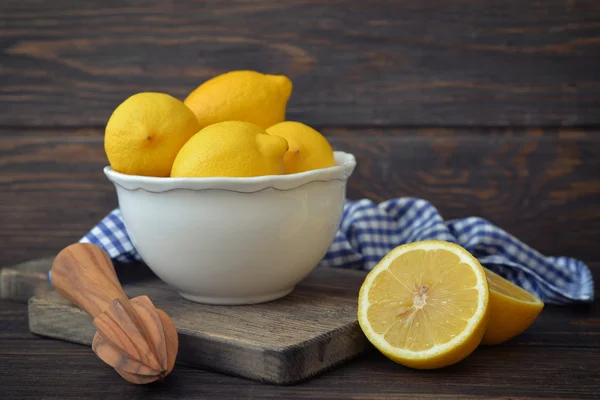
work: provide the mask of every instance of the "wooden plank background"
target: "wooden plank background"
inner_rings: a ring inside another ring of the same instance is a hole
[[[600,94],[599,57],[600,6],[596,0],[555,0],[539,1],[509,0],[498,2],[475,0],[449,1],[380,1],[234,0],[199,2],[192,0],[162,2],[130,0],[123,1],[65,0],[45,1],[3,0],[1,7],[0,46],[2,57],[0,100],[0,117],[5,124],[23,126],[102,126],[117,104],[132,93],[149,90],[164,91],[182,97],[200,82],[225,70],[247,68],[289,75],[295,84],[288,116],[318,125],[479,126],[580,126],[600,123],[597,101]]]
[[[52,254],[80,237],[117,204],[114,189],[100,171],[107,162],[102,146],[103,127],[114,108],[129,95],[141,91],[163,91],[181,98],[205,79],[228,70],[247,68],[288,75],[295,83],[287,118],[303,121],[321,130],[337,149],[353,152],[360,162],[349,184],[349,197],[380,201],[401,195],[430,199],[447,219],[475,215],[488,218],[546,254],[576,256],[588,262],[597,259],[597,241],[600,231],[600,5],[599,1],[441,1],[437,0],[375,1],[159,1],[57,1],[3,0],[0,4],[0,222],[0,267]]]

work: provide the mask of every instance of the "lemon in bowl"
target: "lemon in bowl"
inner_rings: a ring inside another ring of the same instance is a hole
[[[248,304],[273,300],[286,295],[317,266],[335,237],[341,218],[346,195],[347,182],[356,165],[355,156],[342,152],[335,152],[320,133],[303,124],[285,122],[286,106],[292,90],[291,80],[283,75],[270,75],[252,71],[232,71],[212,78],[198,86],[182,102],[165,94],[141,94],[132,96],[115,110],[106,127],[105,146],[110,165],[103,170],[115,187],[121,213],[127,231],[138,253],[155,274],[189,300],[213,304]]]
[[[202,128],[220,122],[233,120],[249,122],[264,128],[268,127],[285,120],[287,103],[291,95],[293,86],[291,80],[283,75],[264,74],[258,71],[246,70],[235,70],[218,75],[202,83],[188,94],[184,101],[185,105],[195,113]]]
[[[162,178],[118,173],[108,166],[103,171],[115,186],[121,213],[128,233],[137,251],[145,262],[161,280],[172,286],[185,298],[197,302],[213,304],[252,304],[276,299],[286,295],[315,268],[326,253],[336,234],[342,215],[348,180],[356,165],[354,155],[335,151],[336,166],[296,174],[247,177],[234,177]]]
[[[265,130],[254,124],[241,121],[226,121],[211,125],[203,129],[186,142],[177,155],[172,165],[171,177],[246,177],[283,174],[284,170],[284,156],[288,149],[288,142],[281,137],[269,135]]]
[[[334,162],[330,167],[312,169],[297,173],[285,174],[284,158],[289,148],[288,140],[269,133],[256,124],[240,121],[226,121],[207,126],[188,139],[174,158],[169,177],[148,176],[120,172],[108,165],[103,171],[115,187],[124,224],[133,244],[143,260],[159,278],[176,289],[183,297],[192,301],[211,304],[249,304],[269,301],[285,296],[316,267],[327,251],[334,238],[341,220],[346,194],[347,182],[356,165],[354,155],[331,151]]]
[[[280,137],[286,140],[288,144],[288,148],[284,156],[284,172],[287,174],[303,172],[310,170],[330,167],[335,165],[335,161],[332,147],[324,136],[319,132],[307,125],[296,121],[284,121],[266,129],[266,132],[274,136]]]
[[[143,92],[132,95],[124,101],[115,109],[110,117],[105,129],[104,147],[110,164],[114,169],[127,174],[163,177],[168,177],[175,158],[183,145],[200,130],[200,126],[193,112],[179,100],[165,93]]]

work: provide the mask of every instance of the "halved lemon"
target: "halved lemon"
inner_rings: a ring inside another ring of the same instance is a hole
[[[482,341],[483,345],[494,345],[503,343],[511,339],[524,332],[534,321],[538,316],[544,307],[544,303],[538,298],[532,294],[489,270],[485,269],[487,277],[490,295],[489,307],[490,316],[490,320]]]
[[[440,368],[464,360],[480,343],[488,324],[488,286],[485,271],[478,261],[469,252],[457,245],[442,241],[421,241],[397,247],[388,253],[367,276],[359,292],[358,309],[358,321],[367,338],[376,348],[393,361],[410,367],[422,369]]]

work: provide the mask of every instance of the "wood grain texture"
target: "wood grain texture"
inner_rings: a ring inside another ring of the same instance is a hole
[[[407,196],[427,199],[435,205],[446,219],[479,215],[490,220],[545,254],[577,257],[587,262],[597,259],[597,238],[600,233],[600,135],[594,130],[536,130],[394,129],[331,129],[323,130],[335,148],[356,154],[358,166],[349,182],[348,195],[350,199],[368,198],[378,201]],[[103,148],[101,129],[49,134],[44,130],[39,136],[19,137],[18,131],[4,130],[0,140],[0,218],[4,224],[0,234],[0,266],[55,254],[65,246],[78,240],[118,203],[114,189],[101,170],[107,163]]]
[[[563,399],[597,399],[600,382],[600,355],[596,349],[548,348],[516,348],[509,346],[479,348],[468,358],[456,365],[437,371],[421,371],[409,369],[396,364],[376,352],[370,352],[346,364],[300,384],[289,386],[274,386],[178,365],[164,382],[142,387],[131,385],[121,379],[108,367],[98,361],[88,348],[59,341],[45,340],[1,340],[0,345],[0,378],[3,383],[0,390],[3,400],[52,399],[98,399],[129,400],[133,398],[154,399],[401,399],[526,399],[542,398]]]
[[[58,294],[94,318],[107,310],[111,305],[114,299],[122,300],[126,303],[128,299],[118,279],[111,260],[108,254],[97,246],[89,243],[77,243],[68,246],[61,250],[54,259],[51,270],[53,284]]]
[[[46,257],[48,258],[37,259],[0,269],[0,294],[2,299],[26,304],[32,296],[43,296],[54,291],[49,282],[48,275],[55,257]],[[125,284],[156,279],[156,275],[144,264],[140,263],[128,263],[124,265],[114,261],[115,269],[120,283]]]
[[[49,284],[48,275],[53,258],[49,258],[39,259],[30,261],[10,267],[0,269],[0,299],[16,301],[26,303],[31,296],[41,296],[52,291],[51,285]]]
[[[231,0],[215,2],[126,0],[121,2],[4,0],[0,6],[0,124],[16,126],[104,126],[113,109],[128,96],[139,91],[163,91],[182,98],[205,79],[232,69],[249,69],[289,75],[295,83],[287,117],[315,125],[488,126],[573,126],[594,125],[600,123],[600,57],[600,7],[596,0],[564,1],[560,0],[487,2],[475,0],[457,2],[408,0],[403,2],[346,0],[342,1],[255,1]]]
[[[109,308],[95,318],[93,322],[97,330],[92,342],[92,349],[98,356],[102,360],[112,367],[126,380],[135,384],[147,384],[162,380],[171,373],[174,367],[178,349],[178,337],[176,329],[172,321],[164,311],[156,308],[147,296],[138,296],[130,300],[114,299]]]
[[[146,384],[163,379],[172,371],[178,350],[178,336],[173,322],[163,311],[156,309],[151,300],[144,295],[129,299],[121,286],[109,255],[98,246],[88,243],[75,243],[60,251],[53,261],[51,271],[52,284],[60,296],[78,307],[92,317],[96,331],[92,343],[92,349],[98,357],[112,367],[127,381],[137,384]]]
[[[29,332],[26,308],[26,303],[17,302],[0,299],[0,328],[0,341],[4,340],[25,339],[35,339],[35,337]]]
[[[123,287],[130,298],[147,295],[156,307],[166,312],[174,323],[179,334],[179,350],[177,362],[216,370],[226,373],[278,384],[294,383],[315,375],[355,356],[369,347],[356,319],[358,291],[366,273],[354,271],[318,269],[298,285],[292,294],[273,302],[244,306],[211,306],[189,302],[158,280],[141,282]],[[95,331],[89,316],[54,293],[43,297],[34,297],[29,302],[29,325],[32,332],[37,334],[88,345],[92,343]]]

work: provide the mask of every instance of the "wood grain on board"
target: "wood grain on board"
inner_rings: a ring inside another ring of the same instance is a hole
[[[567,0],[486,2],[480,0],[450,1],[314,1],[236,0],[201,2],[190,0],[162,2],[134,0],[112,2],[55,0],[51,2],[4,0],[0,5],[0,121],[5,126],[104,126],[113,109],[130,94],[143,91],[161,91],[183,98],[200,83],[217,74],[236,69],[250,69],[287,75],[295,82],[287,117],[316,125],[353,126],[588,126],[600,123],[600,22],[600,7],[596,0]]]
[[[548,306],[528,331],[504,345],[479,348],[465,360],[455,365],[436,371],[420,371],[406,368],[394,363],[375,351],[371,351],[344,365],[325,372],[309,381],[292,386],[273,386],[208,371],[177,365],[171,375],[164,382],[147,386],[135,386],[129,384],[116,375],[115,371],[98,360],[89,348],[55,340],[45,340],[28,332],[26,306],[14,302],[0,301],[0,352],[2,359],[0,374],[3,384],[0,391],[5,399],[39,398],[41,389],[45,398],[63,399],[67,392],[71,398],[128,399],[141,396],[150,399],[176,399],[203,397],[230,399],[235,398],[369,398],[507,398],[522,399],[543,396],[565,399],[596,399],[600,378],[600,365],[598,361],[600,308],[595,304],[588,307],[562,307]],[[590,263],[594,278],[600,276],[600,263]],[[35,385],[28,384],[31,376],[35,377]],[[600,295],[600,288],[596,287],[596,296]]]
[[[0,299],[20,302],[25,303],[33,296],[41,296],[51,292],[53,290],[49,282],[48,275],[52,262],[53,258],[49,257],[50,258],[36,259],[13,266],[0,269]]]
[[[431,201],[447,219],[475,216],[487,218],[544,254],[572,256],[588,262],[597,260],[597,239],[600,234],[600,137],[596,131],[583,130],[423,129],[322,129],[335,148],[353,153],[357,157],[358,165],[348,184],[348,199],[368,198],[377,201],[406,196],[421,198]],[[20,137],[17,130],[4,129],[0,138],[0,189],[2,193],[0,212],[3,228],[0,232],[0,265],[5,266],[35,258],[55,255],[63,247],[78,240],[118,203],[114,189],[101,170],[107,163],[103,147],[101,129],[54,133],[45,130],[38,136]]]
[[[149,297],[156,308],[163,310],[173,321],[179,334],[179,350],[176,362],[276,384],[296,383],[352,358],[370,347],[358,324],[356,313],[358,292],[366,274],[358,271],[319,268],[303,280],[290,295],[276,301],[246,306],[214,306],[198,304],[185,300],[171,288],[157,279],[124,285],[125,291],[130,298],[144,295]],[[71,304],[54,292],[45,296],[31,298],[29,302],[29,328],[33,333],[54,338],[90,345],[96,331],[90,316]]]

